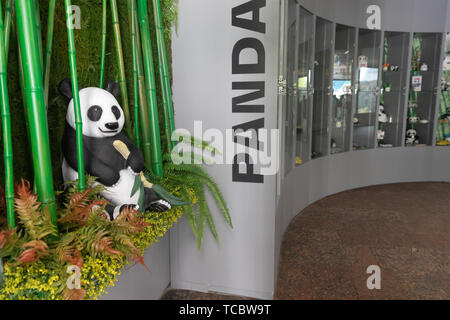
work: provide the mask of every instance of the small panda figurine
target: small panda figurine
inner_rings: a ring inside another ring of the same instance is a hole
[[[410,146],[414,145],[419,144],[419,136],[417,135],[417,131],[414,129],[410,129],[408,130],[407,130],[405,142],[406,145]]]
[[[100,194],[110,202],[105,209],[111,220],[115,219],[124,208],[131,206],[143,212],[147,210],[161,212],[171,209],[171,205],[163,199],[151,188],[146,185],[144,199],[144,208],[139,208],[138,201],[141,191],[138,191],[131,196],[136,177],[140,175],[144,168],[143,156],[139,150],[128,138],[122,130],[125,122],[124,114],[116,98],[119,94],[119,84],[108,80],[106,90],[92,87],[85,88],[79,91],[82,121],[84,162],[85,166],[85,173],[98,178],[96,183],[103,185],[107,189]],[[66,116],[65,128],[62,140],[63,161],[62,168],[64,182],[78,180],[77,163],[75,118],[72,88],[70,80],[66,79],[59,84],[59,92],[64,96],[70,99]],[[128,149],[129,154],[126,159],[117,149],[117,143]]]
[[[385,111],[384,106],[383,104],[380,104],[378,111],[378,119],[379,123],[387,123],[388,121],[388,117]]]

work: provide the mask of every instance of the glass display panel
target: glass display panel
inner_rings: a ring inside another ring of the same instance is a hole
[[[295,123],[296,151],[295,163],[298,165],[305,163],[310,158],[310,130],[309,126],[313,97],[313,88],[312,84],[314,57],[314,15],[300,6],[299,18],[298,59],[297,82],[298,97]]]
[[[333,70],[333,89],[331,121],[331,133],[330,152],[331,154],[348,151],[350,150],[350,146],[352,118],[352,104],[353,98],[352,93],[353,69],[355,49],[356,32],[354,28],[338,24],[336,26],[334,63]]]
[[[442,34],[434,33],[415,33],[413,38],[412,51],[411,80],[407,116],[407,122],[405,142],[405,146],[410,146],[433,145],[433,125],[435,118],[438,95],[440,91],[439,70],[441,66],[440,62],[441,50]]]
[[[297,106],[297,84],[298,45],[297,47],[298,39],[298,6],[295,0],[289,0],[287,8],[287,24],[286,47],[286,80],[287,90],[285,98],[286,99],[285,104],[286,108],[285,117],[285,148],[284,171],[286,176],[290,172],[293,167],[294,157],[294,123],[295,113]]]
[[[441,87],[440,104],[439,108],[437,132],[436,142],[438,146],[450,146],[450,33],[447,33],[446,36],[445,46],[445,50],[441,83]]]
[[[403,124],[406,104],[407,102],[407,86],[409,80],[407,76],[409,46],[410,40],[410,34],[401,32],[385,32],[383,51],[382,82],[382,86],[380,98],[380,103],[378,111],[378,121],[377,142],[379,147],[399,147],[403,145],[404,136],[403,131]]]
[[[356,106],[353,117],[353,150],[359,150],[366,149],[375,147],[376,135],[375,127],[377,122],[378,110],[379,90],[381,31],[374,30],[360,29],[358,35],[358,60],[356,61],[357,67],[357,98]]]
[[[329,145],[330,143],[328,127],[332,89],[333,58],[332,54],[333,50],[333,23],[321,18],[316,18],[316,31],[314,71],[314,91],[313,108],[312,135],[311,158],[317,158],[329,154]]]

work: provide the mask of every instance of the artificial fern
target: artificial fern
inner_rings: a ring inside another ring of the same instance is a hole
[[[217,242],[220,239],[217,233],[215,224],[208,203],[206,199],[205,188],[209,190],[223,215],[228,225],[233,229],[232,220],[226,202],[218,186],[213,179],[202,166],[195,164],[174,164],[171,159],[170,155],[166,154],[163,158],[164,162],[164,180],[161,180],[154,176],[150,170],[144,170],[150,181],[156,181],[169,189],[173,189],[177,186],[182,186],[179,196],[185,201],[194,201],[193,205],[184,206],[184,212],[194,235],[197,239],[198,248],[200,249],[203,240],[206,224]],[[203,149],[208,148],[212,150],[215,149],[204,142],[201,145]],[[189,153],[190,159],[194,158],[194,153]],[[189,194],[189,189],[193,194]]]

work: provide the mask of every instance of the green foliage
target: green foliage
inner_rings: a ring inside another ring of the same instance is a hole
[[[117,276],[127,261],[142,262],[142,252],[161,237],[184,213],[191,227],[200,248],[207,224],[215,240],[219,239],[206,195],[208,189],[229,226],[232,227],[230,214],[222,194],[211,176],[199,165],[174,165],[166,155],[164,169],[165,177],[162,181],[146,171],[149,180],[160,184],[173,195],[193,205],[172,208],[169,212],[141,215],[133,211],[127,212],[113,222],[108,221],[102,213],[106,202],[100,198],[101,186],[94,186],[94,177],[86,177],[87,190],[80,194],[75,183],[70,183],[64,193],[58,193],[58,235],[51,223],[47,209],[38,202],[36,196],[31,192],[29,184],[23,183],[16,197],[18,227],[10,231],[5,230],[6,222],[0,209],[0,257],[5,262],[4,285],[0,287],[0,299],[71,299],[96,298],[117,280]],[[53,55],[51,59],[52,69],[49,90],[48,117],[54,181],[62,187],[61,164],[61,139],[64,129],[67,104],[57,91],[58,85],[62,79],[70,77],[64,1],[57,1],[55,11]],[[79,87],[97,86],[100,72],[101,48],[101,25],[102,1],[72,0],[72,4],[81,7],[81,30],[75,30]],[[10,93],[15,176],[22,176],[29,180],[33,179],[29,148],[24,116],[24,109],[19,81],[16,34],[12,29],[8,68],[8,85]],[[118,4],[119,17],[124,55],[126,78],[132,79],[132,65],[131,36],[127,3],[121,0]],[[171,63],[170,44],[171,38],[171,26],[177,25],[177,0],[161,0],[164,35],[169,66]],[[110,14],[108,13],[105,79],[118,80],[118,67]],[[65,285],[68,275],[64,267],[75,264],[82,267],[82,291],[66,290]],[[41,2],[41,29],[46,30],[48,2]],[[206,143],[190,136],[191,143],[213,153],[219,152]],[[157,80],[158,106],[160,123],[164,122],[160,84]],[[153,25],[153,12],[149,13],[152,42],[157,46]],[[170,153],[165,143],[164,126],[160,126],[162,146],[166,154]],[[132,92],[132,81],[127,81],[128,91]],[[157,60],[157,50],[153,50],[155,65]],[[4,169],[0,165],[0,177],[4,176]],[[132,119],[134,108],[130,108]]]
[[[65,192],[59,194],[58,222],[59,234],[57,235],[43,205],[37,201],[37,197],[31,191],[28,183],[23,182],[18,188],[15,201],[18,214],[18,227],[13,230],[0,230],[0,257],[5,263],[5,278],[4,285],[0,287],[0,299],[82,299],[95,298],[113,284],[125,263],[134,262],[143,263],[142,253],[149,246],[163,236],[182,214],[182,210],[177,208],[164,213],[146,213],[145,215],[133,210],[125,210],[112,222],[107,219],[103,210],[106,203],[98,194],[103,189],[93,186],[94,178],[87,176],[87,191],[79,193],[75,183],[71,183]],[[68,275],[65,269],[70,265],[75,265],[81,268],[82,282],[82,290],[67,290],[66,285]],[[35,226],[31,221],[38,222]]]
[[[48,122],[49,126],[54,181],[57,186],[61,186],[63,182],[61,171],[62,156],[61,147],[61,140],[64,129],[67,104],[64,98],[59,95],[57,88],[60,81],[70,76],[66,22],[65,18],[64,1],[56,1],[53,42],[53,51],[51,59],[51,72],[49,88]],[[72,0],[72,4],[81,7],[81,29],[74,30],[77,55],[77,69],[80,88],[91,86],[97,86],[100,75],[101,47],[102,17],[102,1],[96,0]],[[11,109],[11,114],[14,161],[14,175],[33,181],[33,169],[30,165],[31,154],[27,136],[22,97],[19,80],[17,50],[17,41],[14,23],[12,28],[8,64],[8,85]],[[124,61],[128,88],[128,92],[132,92],[132,57],[130,28],[128,13],[127,1],[121,0],[118,3],[119,18],[124,54]],[[171,66],[171,27],[177,23],[177,0],[161,0],[164,32],[168,59]],[[110,11],[108,11],[106,59],[105,72],[105,79],[118,80],[118,70],[113,30]],[[48,1],[40,1],[41,23],[43,31],[47,30],[48,8]],[[160,122],[163,120],[161,90],[157,81],[158,106]],[[152,39],[156,49],[156,39],[153,26],[153,11],[149,14]],[[4,181],[4,168],[0,165],[0,181]],[[154,50],[154,61],[157,62],[157,50]],[[47,42],[44,33],[43,43]],[[0,148],[4,142],[0,141]],[[153,10],[150,4],[149,11]],[[159,72],[158,67],[155,72]]]
[[[146,170],[147,177],[152,181],[157,181],[169,190],[181,185],[184,188],[179,191],[179,197],[185,201],[191,201],[194,205],[184,206],[184,212],[186,217],[197,240],[199,250],[203,240],[205,227],[208,225],[210,230],[217,242],[219,239],[209,205],[207,201],[205,189],[208,189],[228,225],[233,228],[232,220],[227,205],[221,192],[218,186],[213,179],[202,166],[194,164],[174,164],[171,159],[167,154],[164,158],[164,179],[160,180],[148,170]]]

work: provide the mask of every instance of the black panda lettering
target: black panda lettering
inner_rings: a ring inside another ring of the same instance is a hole
[[[119,93],[118,84],[108,80],[107,90],[92,87],[83,89],[79,91],[81,111],[82,115],[83,145],[85,172],[90,175],[97,177],[97,182],[105,186],[107,190],[101,195],[112,204],[105,208],[112,220],[126,207],[131,206],[137,207],[139,192],[132,196],[131,192],[135,178],[144,170],[144,161],[141,153],[122,131],[125,121],[123,112],[115,97]],[[76,136],[73,100],[71,100],[67,111],[65,128],[62,141],[62,149],[64,158],[63,165],[63,176],[65,181],[72,181],[78,179],[78,168],[76,146]],[[170,204],[155,193],[153,189],[145,187],[144,208],[136,208],[142,211],[147,210],[162,212],[171,209]],[[72,95],[70,81],[66,79],[61,82],[59,90],[63,95],[71,99]],[[130,153],[126,160],[113,144],[118,140],[125,144]]]

